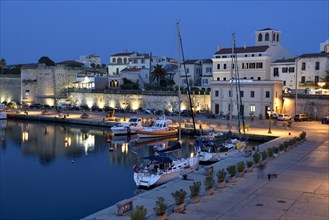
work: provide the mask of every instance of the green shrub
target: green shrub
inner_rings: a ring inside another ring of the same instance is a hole
[[[168,206],[166,206],[168,205],[164,203],[164,198],[160,196],[159,196],[156,202],[156,207],[155,205],[154,210],[157,216],[160,216],[166,213],[166,210]]]
[[[262,151],[261,154],[262,160],[266,160],[268,157],[268,155],[266,151]]]
[[[222,169],[218,171],[216,175],[217,175],[218,182],[220,183],[225,181],[225,179],[227,172],[226,173],[225,169]]]
[[[253,155],[253,160],[255,164],[258,164],[260,160],[260,154],[257,152],[256,151]]]
[[[172,193],[173,198],[174,197],[176,205],[180,205],[184,203],[185,201],[185,197],[187,193],[187,192],[182,189],[178,190],[176,192]]]
[[[267,151],[268,157],[272,157],[273,155],[273,148],[268,148]]]
[[[252,167],[253,163],[253,161],[249,160],[250,161],[246,161],[247,166],[248,168]]]
[[[237,169],[239,173],[240,171],[240,173],[244,171],[245,167],[245,162],[243,161],[241,161],[237,163]]]
[[[231,165],[226,168],[226,169],[230,176],[231,177],[236,176],[236,166],[235,165]]]
[[[134,212],[134,209],[131,213],[131,220],[146,220],[147,209],[143,206],[136,206],[136,210]]]
[[[206,189],[209,189],[213,187],[215,183],[213,176],[214,175],[208,175],[205,177],[204,184]]]
[[[200,194],[200,192],[201,182],[197,181],[199,182],[193,182],[193,185],[189,186],[191,193],[192,198],[194,196],[196,196]]]

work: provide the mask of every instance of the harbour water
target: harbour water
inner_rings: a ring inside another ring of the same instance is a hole
[[[35,219],[79,219],[110,206],[124,199],[129,198],[143,191],[136,188],[133,178],[133,164],[137,158],[153,154],[153,143],[136,143],[133,136],[128,144],[127,137],[113,138],[109,128],[99,128],[62,124],[38,122],[32,122],[13,120],[1,121],[0,129],[0,182],[0,219]],[[189,137],[183,137],[183,147],[178,156],[188,156],[193,150],[193,139]],[[173,144],[178,140],[172,139],[167,139],[166,144]],[[109,138],[115,151],[109,151]]]

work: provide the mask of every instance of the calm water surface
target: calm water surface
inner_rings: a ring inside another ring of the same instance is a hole
[[[108,128],[96,128],[68,125],[10,120],[6,121],[1,120],[0,126],[0,219],[29,219],[33,220],[42,219],[79,219],[113,205],[119,201],[133,196],[141,192],[134,183],[132,166],[137,157],[153,155],[153,148],[148,144],[131,143],[134,139],[127,144],[126,136],[122,140],[115,138],[111,141],[116,150],[109,152],[107,139],[112,138]],[[189,137],[183,137],[183,149],[179,152],[181,156],[189,155],[193,149],[193,140]],[[177,140],[167,140],[168,145],[174,144]]]

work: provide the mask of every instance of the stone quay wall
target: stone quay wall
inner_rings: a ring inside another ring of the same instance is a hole
[[[0,103],[4,102],[4,101],[8,102],[13,101],[17,103],[20,103],[21,101],[21,84],[20,75],[1,75],[0,78]]]

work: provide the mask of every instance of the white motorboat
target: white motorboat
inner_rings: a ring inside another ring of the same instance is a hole
[[[170,126],[173,122],[169,119],[165,119],[165,117],[161,117],[163,118],[156,120],[155,125],[149,127],[145,127],[145,128],[136,132],[139,138],[152,138],[165,137],[170,136],[177,135],[178,132],[177,128],[171,127]]]
[[[134,181],[138,187],[151,187],[166,183],[183,175],[189,174],[193,171],[198,169],[199,165],[199,160],[197,156],[188,158],[184,158],[175,160],[170,159],[169,157],[155,156],[149,156],[142,159],[151,161],[146,166],[142,165],[139,168],[135,163],[134,168]]]
[[[129,122],[123,122],[119,124],[116,126],[111,127],[111,131],[112,131],[114,135],[123,135],[132,134],[136,134],[137,131],[144,129],[144,128],[142,125],[142,118],[135,117],[131,117],[128,121]]]
[[[7,118],[6,106],[4,104],[0,103],[0,120],[6,120]]]

